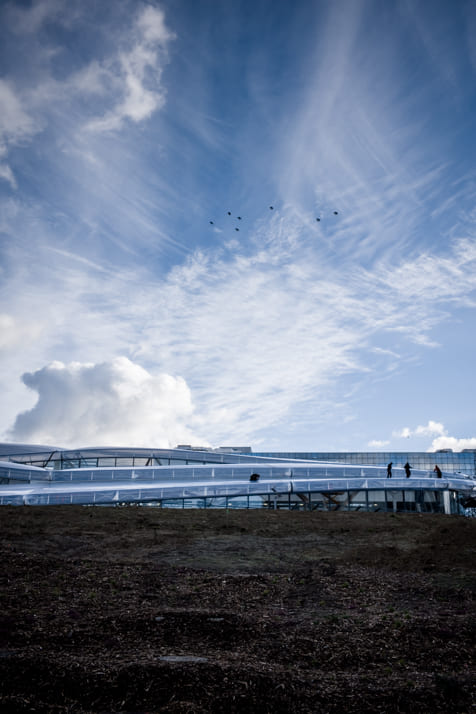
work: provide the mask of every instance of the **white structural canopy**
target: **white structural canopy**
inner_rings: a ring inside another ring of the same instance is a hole
[[[247,453],[184,449],[83,449],[78,451],[54,450],[49,447],[32,447],[31,453],[23,444],[16,454],[3,452],[5,461],[0,461],[0,505],[22,505],[93,504],[112,505],[132,503],[161,505],[170,507],[283,508],[318,510],[380,510],[455,513],[461,513],[476,500],[476,480],[460,473],[443,472],[440,478],[432,471],[412,470],[409,478],[402,467],[393,468],[392,477],[388,479],[386,466],[366,466],[257,456]]]

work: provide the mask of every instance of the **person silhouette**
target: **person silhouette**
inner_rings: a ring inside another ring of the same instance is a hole
[[[436,477],[438,478],[442,478],[442,474],[441,470],[438,465],[435,465],[434,472],[436,472]]]
[[[406,476],[408,479],[411,475],[411,467],[409,463],[408,464],[408,460],[404,466],[404,468],[406,475]]]
[[[387,478],[392,478],[392,466],[393,462],[390,462],[387,466]]]

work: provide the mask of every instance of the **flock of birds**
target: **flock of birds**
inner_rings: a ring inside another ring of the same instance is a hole
[[[227,214],[230,218],[232,216],[232,212],[227,210]],[[338,215],[338,211],[334,210],[332,214],[336,216]],[[215,221],[211,220],[209,221],[210,225],[215,225]],[[321,217],[316,217],[316,222],[320,222],[321,221]],[[240,221],[242,220],[242,216],[237,216],[236,219]],[[236,225],[235,227],[235,231],[239,232],[240,230]],[[274,206],[269,206],[269,210],[274,210]]]

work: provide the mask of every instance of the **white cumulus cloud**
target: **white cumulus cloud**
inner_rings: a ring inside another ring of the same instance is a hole
[[[32,373],[25,373],[22,378],[26,386],[38,393],[38,399],[33,408],[18,415],[11,431],[11,437],[17,441],[52,443],[72,447],[84,445],[121,445],[169,447],[181,443],[196,442],[198,438],[187,425],[193,420],[193,405],[190,391],[184,379],[166,374],[152,374],[137,364],[124,357],[119,357],[107,362],[93,364],[74,362],[67,364],[55,361]]]
[[[431,436],[445,436],[447,432],[443,424],[430,419],[426,425],[418,425],[414,430],[409,427],[405,427],[400,430],[394,431],[392,435],[397,438],[403,438]]]
[[[429,436],[436,435],[443,436],[446,434],[446,430],[443,424],[435,421],[429,420],[427,425],[423,426],[420,425],[416,428],[415,433],[416,436]]]
[[[409,438],[412,434],[411,430],[407,427],[405,427],[399,430],[396,430],[392,432],[392,436],[395,438]]]
[[[432,444],[428,451],[436,451],[442,449],[451,449],[455,452],[459,452],[465,449],[476,449],[476,437],[463,438],[459,438],[447,436],[440,436],[433,440]]]
[[[368,446],[372,448],[382,448],[386,446],[390,443],[388,440],[372,440],[368,442]]]
[[[476,437],[471,437],[459,438],[448,435],[448,430],[442,423],[431,420],[425,425],[419,425],[414,429],[407,427],[393,432],[392,436],[396,438],[425,437],[435,437],[427,451],[431,452],[443,449],[451,449],[456,452],[460,452],[464,449],[476,449]]]

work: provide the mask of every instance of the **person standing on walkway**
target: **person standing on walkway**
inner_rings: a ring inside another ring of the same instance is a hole
[[[390,462],[387,466],[387,478],[392,478],[392,466],[393,462]]]
[[[411,475],[411,467],[409,463],[408,464],[408,460],[404,466],[404,468],[406,475],[406,476],[408,479]]]
[[[441,470],[438,465],[435,465],[434,472],[436,473],[436,477],[438,478],[442,478],[442,474]]]

